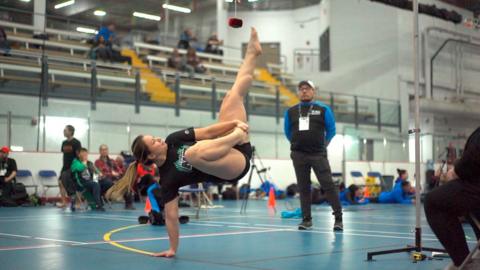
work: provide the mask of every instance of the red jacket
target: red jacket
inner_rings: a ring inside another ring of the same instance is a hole
[[[99,169],[101,171],[102,175],[101,179],[109,178],[111,180],[116,180],[120,175],[120,171],[117,166],[116,162],[108,157],[106,161],[100,158],[95,161],[95,167]],[[114,177],[112,172],[116,172],[119,176]]]

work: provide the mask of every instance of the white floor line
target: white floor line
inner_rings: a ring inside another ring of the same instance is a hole
[[[46,241],[57,242],[73,244],[85,244],[86,242],[73,241],[67,240],[57,239],[40,237],[25,235],[12,234],[4,233],[0,233],[0,235],[5,236],[20,238],[27,239],[39,240]]]

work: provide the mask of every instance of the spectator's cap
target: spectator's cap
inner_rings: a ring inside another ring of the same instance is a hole
[[[10,151],[9,147],[5,146],[3,146],[0,150],[2,152],[8,154]]]
[[[301,86],[306,85],[310,86],[313,89],[315,89],[315,86],[313,82],[309,80],[303,80],[299,82],[298,86],[299,90]]]

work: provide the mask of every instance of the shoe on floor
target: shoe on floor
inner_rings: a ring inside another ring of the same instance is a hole
[[[106,211],[104,207],[102,206],[98,206],[93,210],[97,211],[104,212]]]
[[[130,205],[126,205],[124,209],[127,210],[136,210],[136,208],[132,205],[134,204],[128,204]]]
[[[335,221],[333,229],[335,231],[343,231],[343,222],[341,218],[336,218]]]
[[[311,219],[307,218],[304,218],[302,222],[298,225],[298,229],[301,230],[309,230],[311,229],[313,225]]]

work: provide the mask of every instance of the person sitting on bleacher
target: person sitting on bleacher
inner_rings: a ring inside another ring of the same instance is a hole
[[[220,47],[223,43],[223,40],[219,40],[216,32],[214,32],[210,37],[207,42],[207,44],[204,51],[207,53],[222,55],[223,55],[223,50],[220,49]]]
[[[112,62],[111,61],[113,60],[112,54],[112,50],[111,46],[108,46],[104,36],[99,36],[96,42],[95,42],[91,51],[91,58],[93,59]]]
[[[72,173],[77,185],[79,190],[85,190],[92,195],[96,205],[95,210],[102,211],[106,211],[103,207],[103,203],[101,199],[101,193],[102,193],[100,185],[96,180],[95,176],[96,170],[92,162],[88,161],[88,150],[85,148],[81,148],[78,157],[73,162],[71,168]],[[74,210],[73,203],[72,204],[72,210]]]
[[[380,203],[393,204],[413,204],[414,202],[413,196],[414,194],[412,187],[409,181],[398,182],[400,183],[395,185],[393,190],[389,192],[381,192],[378,198],[369,198],[370,202]]]
[[[206,70],[201,61],[199,57],[197,56],[196,51],[193,47],[190,47],[187,51],[185,68],[188,73],[189,71],[190,77],[194,77],[194,73],[205,73]]]
[[[3,27],[0,27],[0,52],[2,52],[4,56],[5,56],[9,55],[10,49],[11,49],[9,43],[7,39],[7,35]]]
[[[96,36],[95,37],[95,41],[97,41],[97,42],[102,38],[104,39],[105,43],[106,46],[111,48],[112,46],[113,40],[115,37],[115,25],[112,23],[108,23],[108,25],[105,25],[100,28]]]
[[[7,146],[3,146],[0,150],[0,189],[2,189],[2,194],[1,199],[10,199],[13,191],[13,186],[15,179],[17,171],[17,165],[14,159],[8,157],[10,150]]]
[[[174,48],[172,53],[168,60],[168,67],[173,68],[177,70],[183,70],[185,64],[185,60],[184,57],[181,56],[177,48]]]
[[[185,29],[180,36],[180,39],[177,46],[180,49],[189,49],[190,47],[190,41],[195,41],[196,39],[196,38],[193,34],[192,30],[190,29]]]

